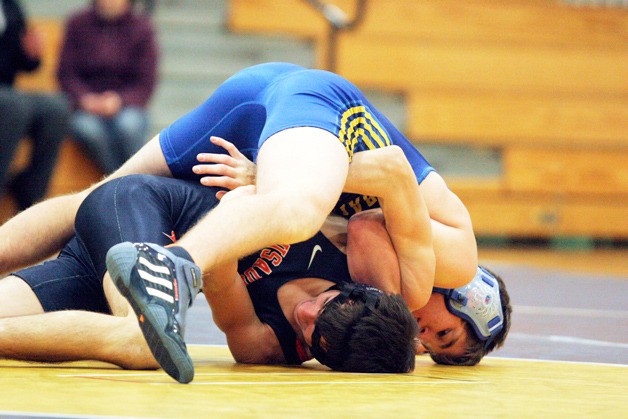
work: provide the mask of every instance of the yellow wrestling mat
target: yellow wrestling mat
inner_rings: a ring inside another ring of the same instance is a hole
[[[628,417],[628,366],[487,358],[477,367],[446,367],[434,365],[428,357],[418,357],[415,373],[403,375],[355,374],[329,372],[314,361],[303,367],[236,366],[226,347],[190,345],[190,351],[195,361],[196,373],[194,381],[187,385],[178,384],[161,371],[126,371],[99,362],[79,362],[52,364],[0,361],[0,417],[26,417],[30,416],[79,417],[90,416],[199,418],[292,417],[336,418],[341,417],[405,418],[428,417],[578,417],[613,418]]]

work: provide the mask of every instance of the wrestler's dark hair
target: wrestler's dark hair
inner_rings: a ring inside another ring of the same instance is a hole
[[[493,350],[502,346],[505,342],[511,323],[511,318],[512,308],[510,304],[510,299],[504,282],[501,277],[492,272],[484,267],[482,267],[495,277],[499,285],[501,303],[504,317],[502,330],[498,333],[493,341],[485,348],[485,343],[478,338],[473,328],[469,322],[465,320],[465,328],[467,339],[465,350],[463,354],[459,356],[454,356],[446,354],[434,354],[430,353],[430,356],[436,363],[445,365],[472,366],[478,364],[484,356]]]
[[[376,305],[369,308],[364,300],[356,298],[334,299],[323,310],[316,322],[316,348],[313,352],[317,360],[334,370],[348,372],[383,373],[405,373],[414,370],[418,330],[418,325],[400,295],[387,295],[382,293]]]

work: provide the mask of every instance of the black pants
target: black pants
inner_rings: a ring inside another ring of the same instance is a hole
[[[60,144],[68,132],[69,106],[65,98],[59,94],[44,94],[23,92],[6,86],[0,86],[0,195],[4,194],[8,185],[21,209],[28,207],[37,201],[44,197],[57,159]],[[29,137],[33,144],[32,156],[28,166],[12,180],[9,186],[7,177],[9,168],[19,142],[23,137]]]

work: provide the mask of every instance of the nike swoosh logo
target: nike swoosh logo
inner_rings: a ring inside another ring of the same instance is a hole
[[[316,254],[320,251],[322,254],[322,249],[320,245],[315,245],[312,252],[310,260],[308,265],[307,270],[309,270],[312,263]]]

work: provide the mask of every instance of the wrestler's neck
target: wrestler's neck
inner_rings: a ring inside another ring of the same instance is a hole
[[[321,231],[325,237],[341,251],[346,254],[347,234],[347,228],[348,220],[339,216],[329,215],[321,228]]]

